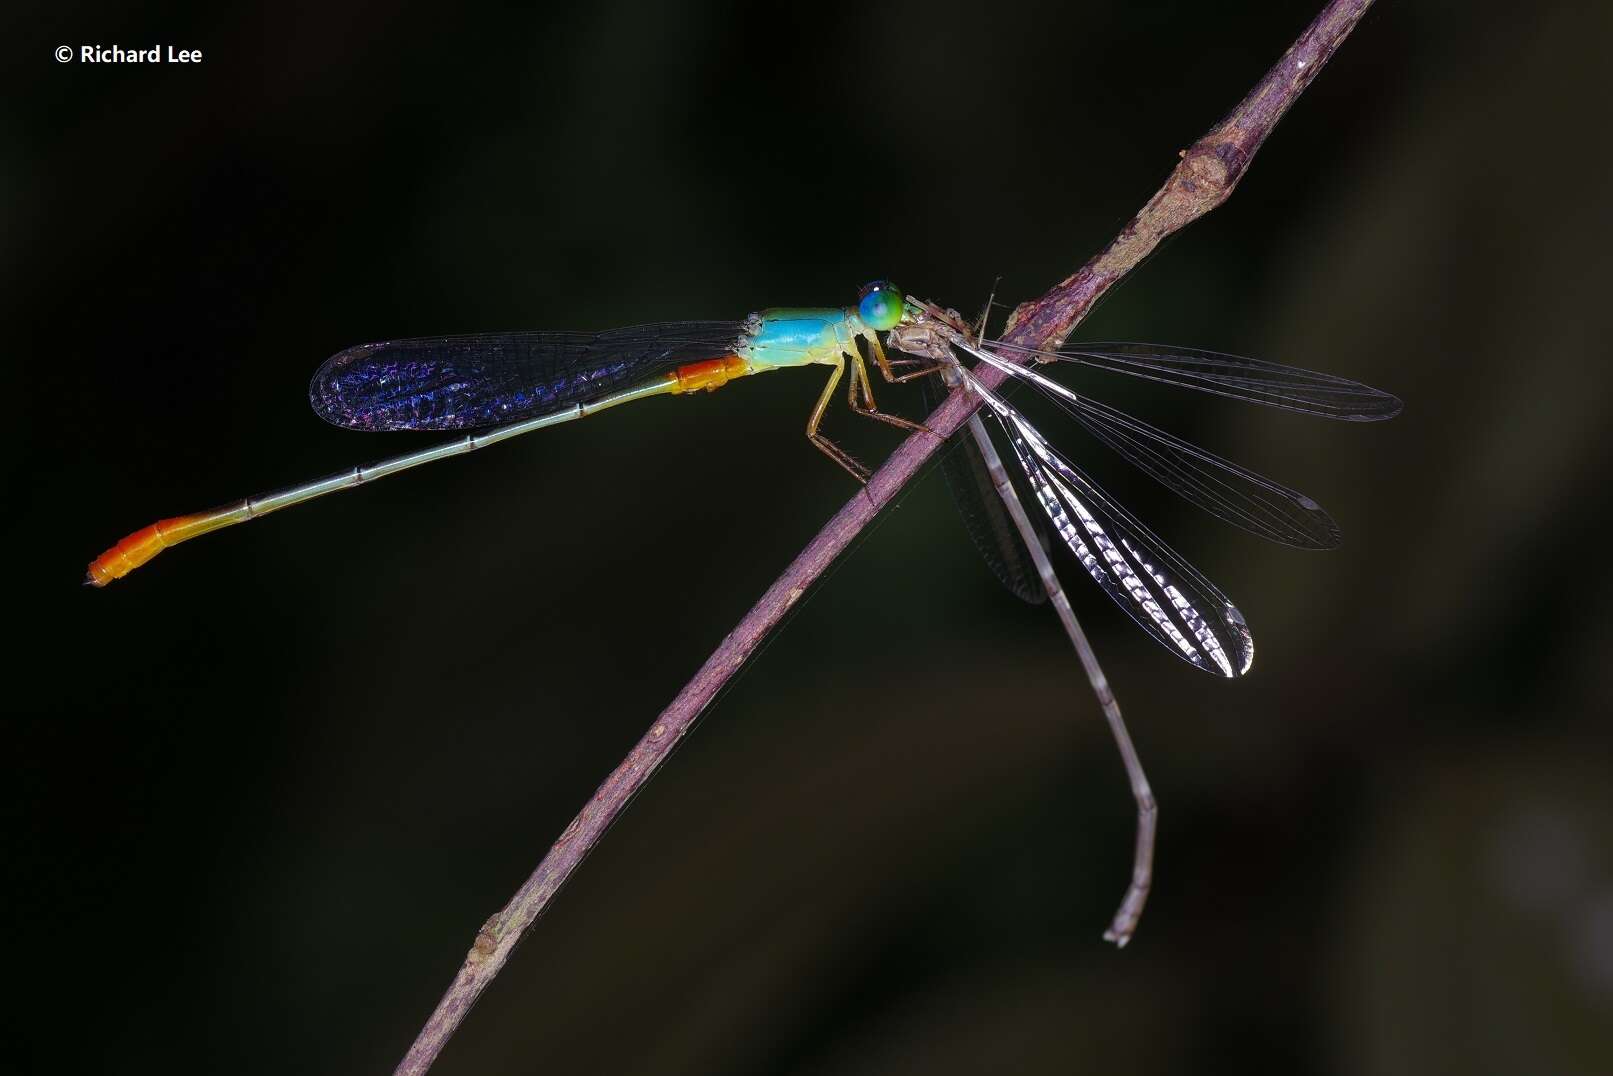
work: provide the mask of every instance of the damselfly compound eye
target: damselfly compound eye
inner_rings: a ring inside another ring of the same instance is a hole
[[[886,331],[894,328],[900,323],[904,309],[904,298],[900,290],[888,281],[875,281],[864,286],[860,293],[859,314],[861,320],[871,328],[880,331]]]

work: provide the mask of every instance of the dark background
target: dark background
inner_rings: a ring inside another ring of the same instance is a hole
[[[614,412],[196,542],[103,592],[78,587],[85,562],[134,527],[423,443],[330,429],[307,411],[308,374],[338,348],[385,336],[735,316],[771,304],[841,304],[877,275],[964,310],[1033,297],[1100,248],[1298,33],[1319,4],[1007,3],[576,5],[556,14],[338,3],[306,13],[165,5],[163,13],[56,7],[12,28],[0,139],[6,356],[4,782],[8,1009],[0,1065],[6,1072],[386,1072],[402,1054],[474,938],[654,716],[853,487],[799,435],[820,376],[797,372]],[[1345,527],[1345,547],[1323,556],[1263,545],[1099,458],[1094,471],[1239,602],[1260,647],[1250,679],[1219,683],[1168,657],[1064,561],[1068,583],[1123,703],[1162,803],[1158,885],[1134,945],[1118,953],[1099,939],[1127,878],[1133,819],[1119,764],[1054,616],[1005,594],[973,554],[935,470],[915,485],[746,670],[535,929],[441,1060],[440,1073],[1603,1073],[1613,1065],[1613,809],[1604,467],[1612,376],[1603,317],[1612,280],[1607,4],[1478,5],[1381,3],[1271,138],[1227,207],[1170,242],[1093,315],[1082,336],[1196,344],[1342,373],[1401,394],[1407,411],[1384,427],[1346,426],[1104,381],[1108,399],[1314,495]],[[55,45],[200,47],[200,67],[56,64]],[[875,461],[898,440],[835,409],[829,429]],[[917,393],[886,390],[881,401],[916,415]]]

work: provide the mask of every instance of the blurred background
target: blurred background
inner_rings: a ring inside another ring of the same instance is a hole
[[[549,11],[330,3],[315,9],[56,5],[12,26],[0,138],[0,269],[7,323],[4,546],[11,571],[2,754],[10,1013],[3,1072],[389,1072],[475,937],[667,701],[855,487],[800,436],[821,378],[804,371],[614,412],[187,545],[104,592],[78,586],[86,561],[135,527],[425,443],[329,428],[307,410],[307,377],[328,354],[366,339],[493,329],[592,328],[848,301],[875,276],[972,313],[994,284],[1008,306],[1039,294],[1101,247],[1300,32],[1320,3],[658,4],[610,1]],[[531,934],[434,1070],[455,1073],[1607,1073],[1613,1062],[1613,862],[1605,451],[1613,374],[1601,316],[1612,280],[1607,5],[1378,4],[1266,145],[1228,205],[1166,245],[1091,316],[1079,337],[1193,344],[1339,373],[1401,394],[1406,413],[1382,427],[1333,424],[1091,376],[1078,385],[1313,496],[1336,515],[1347,543],[1329,555],[1279,549],[1219,523],[1104,457],[1072,425],[1044,427],[1240,604],[1259,646],[1248,680],[1220,683],[1170,658],[1064,560],[1066,580],[1123,704],[1162,806],[1157,885],[1136,941],[1121,953],[1099,940],[1129,871],[1134,810],[1105,728],[1053,615],[1007,595],[975,555],[933,468],[842,562],[731,687]],[[199,67],[57,64],[61,43],[201,48]],[[900,437],[834,408],[829,432],[876,462]],[[881,403],[918,418],[918,392],[884,389]]]

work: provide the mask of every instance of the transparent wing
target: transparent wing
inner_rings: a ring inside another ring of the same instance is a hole
[[[1056,451],[1025,419],[971,375],[964,376],[982,397],[1009,441],[1052,527],[1100,587],[1165,649],[1206,672],[1230,678],[1245,674],[1253,663],[1253,640],[1243,616],[1222,592]]]
[[[1084,343],[1050,351],[1034,350],[1002,341],[989,341],[988,346],[1001,351],[1032,355],[1044,362],[1072,362],[1099,369],[1291,411],[1345,421],[1380,421],[1397,415],[1403,407],[1398,397],[1352,380],[1310,370],[1204,350],[1140,343]]]
[[[1009,363],[985,350],[969,347],[970,353],[990,365],[1033,385],[1112,450],[1177,494],[1216,517],[1272,541],[1294,547],[1318,550],[1336,548],[1342,537],[1334,519],[1313,499],[1115,409],[1076,393],[1034,369]]]

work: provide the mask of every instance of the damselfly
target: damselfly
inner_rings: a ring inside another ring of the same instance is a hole
[[[359,430],[474,431],[458,439],[203,512],[160,520],[124,538],[89,565],[87,583],[104,587],[178,542],[395,473],[648,397],[713,390],[737,378],[798,366],[827,365],[831,373],[806,422],[807,439],[860,481],[869,471],[820,431],[823,417],[848,369],[847,402],[853,412],[910,430],[923,426],[877,409],[868,369],[871,360],[887,383],[922,378],[978,393],[989,421],[1007,440],[1047,522],[1101,588],[1166,649],[1198,668],[1227,678],[1243,675],[1253,663],[1253,640],[1243,616],[1224,594],[1092,481],[974,372],[985,366],[1032,385],[1118,454],[1195,505],[1271,541],[1319,550],[1338,544],[1339,528],[1314,500],[1063,386],[1034,367],[1056,363],[1073,364],[1326,418],[1371,422],[1399,413],[1399,399],[1354,381],[1281,365],[1198,350],[1135,344],[1080,344],[1042,352],[983,337],[958,316],[879,281],[863,287],[855,307],[765,309],[740,321],[669,322],[601,332],[517,332],[398,340],[355,346],[328,359],[311,379],[310,396],[315,412],[332,424]],[[1020,507],[979,419],[950,466],[976,475],[953,483],[976,541],[1002,579],[1031,601],[1052,595],[1100,697],[1131,776],[1141,818],[1134,883],[1108,937],[1124,944],[1146,897],[1152,838],[1152,800],[1120,716],[1046,559],[1043,542]],[[959,362],[959,352],[978,361],[973,370]],[[892,361],[885,345],[905,356]]]
[[[984,400],[986,417],[1008,441],[1045,517],[1092,578],[1155,639],[1199,669],[1232,678],[1247,672],[1253,661],[1252,637],[1243,616],[1219,590],[1105,493],[1002,398],[956,360],[960,350],[982,364],[1033,385],[1107,446],[1175,492],[1219,517],[1275,542],[1322,550],[1339,544],[1339,529],[1315,501],[1055,382],[1037,370],[1004,361],[1004,353],[1035,360],[1035,364],[1072,363],[1299,412],[1355,422],[1390,418],[1401,409],[1397,398],[1348,379],[1224,354],[1144,344],[1084,344],[1045,352],[982,338],[953,313],[909,297],[907,317],[886,336],[891,348],[935,360],[945,385],[965,385]],[[974,415],[963,443],[943,464],[971,536],[1004,583],[1027,601],[1050,600],[1083,665],[1123,761],[1138,811],[1132,880],[1104,937],[1123,947],[1136,928],[1151,885],[1157,814],[1153,793],[1112,691],[1043,548],[1044,539],[1022,507],[981,415]]]
[[[862,345],[888,383],[951,370],[981,395],[1011,442],[1051,522],[1101,586],[1168,649],[1201,668],[1231,677],[1247,670],[1252,655],[1243,619],[1221,593],[1084,476],[1008,405],[956,364],[953,347],[1038,388],[1123,457],[1209,512],[1276,542],[1312,549],[1336,546],[1339,529],[1315,501],[1062,386],[1035,370],[1005,361],[1002,353],[1027,355],[1040,363],[1072,363],[1322,417],[1359,421],[1389,418],[1400,410],[1397,398],[1344,378],[1210,352],[1136,344],[1086,344],[1045,352],[975,338],[957,316],[878,281],[863,288],[858,305],[844,308],[773,308],[737,321],[668,322],[600,332],[515,332],[407,339],[354,346],[326,360],[311,380],[313,410],[331,424],[358,430],[479,431],[458,439],[198,513],[163,519],[127,536],[89,565],[86,583],[104,587],[179,542],[373,480],[640,399],[715,389],[737,378],[793,367],[824,364],[832,371],[806,423],[807,439],[861,481],[869,471],[820,431],[822,418],[850,364],[847,404],[854,412],[911,430],[922,426],[876,408]],[[898,349],[934,360],[932,365],[899,374],[880,343],[883,331]]]
[[[174,544],[284,508],[632,401],[663,395],[710,391],[740,377],[813,364],[830,366],[831,374],[806,424],[807,439],[861,481],[869,471],[819,431],[821,420],[850,363],[848,402],[853,411],[909,430],[923,429],[919,424],[876,410],[861,341],[887,380],[898,381],[876,333],[896,328],[910,314],[901,294],[883,283],[868,286],[856,308],[770,308],[738,321],[667,322],[599,332],[520,332],[409,339],[359,345],[338,353],[317,369],[310,386],[310,401],[316,414],[335,425],[358,430],[481,431],[460,439],[198,513],[161,520],[124,538],[89,565],[87,583],[99,587],[123,576]]]

